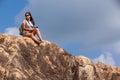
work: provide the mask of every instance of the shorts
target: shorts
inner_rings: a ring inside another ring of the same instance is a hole
[[[22,33],[23,36],[26,36],[27,33],[33,33],[30,31],[25,31],[25,29]]]

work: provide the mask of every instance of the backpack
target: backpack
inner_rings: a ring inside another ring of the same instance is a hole
[[[19,34],[22,35],[23,35],[23,33],[22,24],[19,28]]]

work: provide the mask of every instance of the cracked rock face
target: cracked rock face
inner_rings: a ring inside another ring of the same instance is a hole
[[[9,35],[1,34],[0,35],[0,80],[120,80],[120,68],[113,66],[106,65],[100,62],[96,64],[95,64],[89,59],[83,56],[78,57],[70,54],[63,49],[58,46],[52,42],[46,41],[38,46],[34,41],[29,38],[23,37],[18,37]]]

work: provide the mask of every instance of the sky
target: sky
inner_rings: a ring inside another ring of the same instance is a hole
[[[0,3],[0,12],[1,10],[0,17],[0,33],[4,34],[8,34],[12,35],[19,36],[19,31],[18,29],[20,25],[25,18],[24,16],[25,12],[30,11],[35,21],[37,27],[38,25],[40,30],[40,31],[44,40],[47,40],[54,43],[63,48],[70,53],[76,56],[84,56],[89,58],[95,62],[95,63],[99,61],[109,65],[118,66],[120,66],[119,57],[120,59],[120,0],[1,0]]]

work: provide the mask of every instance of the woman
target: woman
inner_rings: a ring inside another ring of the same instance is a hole
[[[26,12],[25,14],[25,18],[27,18],[23,21],[22,26],[22,30],[23,30],[22,34],[23,36],[32,38],[36,43],[40,44],[42,41],[43,43],[42,38],[38,27],[35,28],[34,25],[35,25],[34,18],[33,20],[32,16],[30,12]],[[37,35],[39,39],[40,40],[36,39],[35,35]]]

